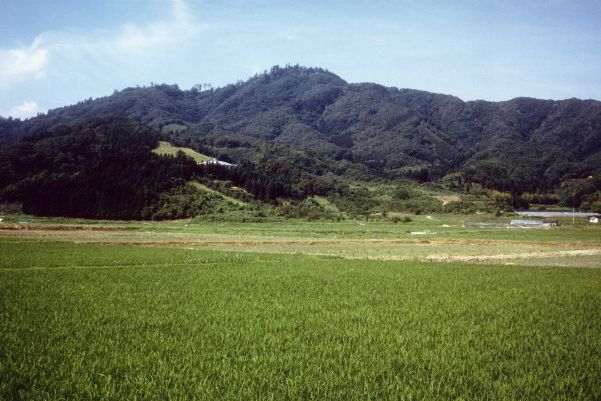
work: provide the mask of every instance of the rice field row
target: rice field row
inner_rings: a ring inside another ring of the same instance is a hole
[[[0,399],[47,400],[82,399],[107,400],[344,400],[597,400],[601,398],[601,270],[428,263],[412,261],[347,260],[317,256],[231,252],[0,239]]]

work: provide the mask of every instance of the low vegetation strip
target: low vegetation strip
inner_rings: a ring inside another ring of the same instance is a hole
[[[589,239],[585,241],[519,241],[502,239],[420,238],[409,236],[402,238],[317,238],[268,236],[266,232],[257,232],[253,235],[212,234],[192,232],[144,231],[134,226],[127,230],[115,230],[109,226],[107,230],[82,229],[76,226],[53,227],[48,225],[48,229],[8,230],[0,230],[0,242],[18,239],[66,241],[77,243],[92,243],[133,247],[169,247],[241,252],[318,255],[348,259],[381,260],[418,260],[442,262],[454,262],[487,263],[497,261],[510,261],[517,259],[526,264],[535,259],[544,261],[543,265],[559,265],[556,259],[560,256],[564,261],[563,265],[573,267],[601,267],[601,241]]]
[[[397,238],[348,238],[343,236],[337,237],[306,237],[302,231],[290,231],[287,236],[269,234],[278,234],[270,231],[271,225],[266,225],[263,230],[258,230],[245,234],[232,234],[219,231],[220,225],[212,223],[209,227],[215,232],[188,230],[173,230],[168,226],[157,224],[153,226],[110,226],[88,225],[75,226],[71,225],[28,225],[10,224],[0,225],[0,237],[13,237],[34,238],[42,236],[54,237],[59,240],[98,241],[108,243],[115,241],[122,241],[122,236],[126,236],[129,242],[135,243],[152,242],[158,244],[163,243],[167,245],[180,243],[187,244],[193,243],[206,244],[220,243],[261,244],[370,244],[376,245],[381,244],[484,245],[550,247],[568,248],[579,247],[601,247],[601,240],[595,239],[595,232],[578,240],[549,241],[537,240],[535,235],[526,240],[519,240],[504,238],[461,238],[457,235],[442,237],[417,238],[401,231],[397,233]],[[245,225],[237,225],[242,231]],[[78,233],[78,231],[90,232],[89,237],[87,233]],[[27,231],[14,234],[13,231]],[[317,227],[320,223],[314,223]],[[376,231],[375,235],[381,234]]]
[[[37,243],[3,243],[0,264],[17,270],[0,270],[0,353],[0,399],[94,399],[301,400],[305,399],[338,400],[393,399],[464,400],[596,400],[601,398],[601,271],[590,269],[541,269],[475,265],[328,259],[310,256],[245,254],[165,248],[128,248],[101,244]]]

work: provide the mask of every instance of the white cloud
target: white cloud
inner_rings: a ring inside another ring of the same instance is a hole
[[[25,101],[22,105],[16,106],[9,110],[8,115],[14,118],[24,119],[36,116],[40,110],[36,101]]]
[[[39,79],[44,77],[49,57],[48,49],[40,48],[38,41],[34,41],[31,47],[5,50],[0,50],[0,88],[29,79]]]
[[[28,80],[45,78],[72,80],[76,78],[89,79],[105,75],[113,68],[123,70],[123,66],[136,66],[141,69],[150,66],[153,62],[168,59],[169,55],[183,47],[201,32],[201,26],[194,20],[184,0],[170,0],[171,12],[167,17],[147,24],[126,24],[115,31],[74,32],[60,31],[51,31],[40,33],[30,46],[10,49],[0,49],[0,87],[10,85]]]

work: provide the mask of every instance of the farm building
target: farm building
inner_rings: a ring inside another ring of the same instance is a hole
[[[213,159],[199,162],[198,164],[216,164],[229,167],[231,166],[235,167],[237,165],[226,162],[218,160],[214,158]]]
[[[558,220],[543,220],[543,225],[546,227],[558,227],[559,225],[559,224]]]

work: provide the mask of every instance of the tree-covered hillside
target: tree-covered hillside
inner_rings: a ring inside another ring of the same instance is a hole
[[[297,67],[276,68],[245,81],[215,89],[180,90],[175,84],[117,90],[113,95],[53,110],[47,114],[24,121],[0,119],[0,141],[7,142],[37,134],[59,124],[72,123],[100,116],[128,117],[158,130],[175,142],[228,161],[253,160],[267,146],[279,144],[290,149],[303,149],[331,161],[346,162],[345,168],[365,176],[392,179],[407,177],[421,181],[452,180],[459,191],[474,183],[490,188],[516,193],[553,191],[566,181],[601,174],[601,102],[575,99],[556,101],[519,98],[503,102],[463,101],[455,97],[408,89],[391,88],[369,83],[351,84],[324,69]]]
[[[163,157],[153,154],[152,150],[158,142],[158,135],[154,130],[130,120],[106,117],[93,119],[79,124],[59,126],[48,131],[43,131],[15,143],[0,147],[0,201],[22,203],[24,212],[43,215],[125,219],[151,217],[150,212],[161,194],[185,183],[195,173],[196,163],[182,155],[175,157]]]

